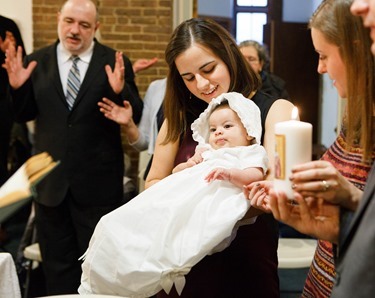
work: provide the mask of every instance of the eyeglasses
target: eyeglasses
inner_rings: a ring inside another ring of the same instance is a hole
[[[254,57],[246,57],[246,59],[249,63],[254,64],[255,64],[259,63],[259,59],[258,59]]]

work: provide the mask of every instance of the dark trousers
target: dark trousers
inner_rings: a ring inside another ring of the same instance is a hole
[[[11,116],[10,111],[0,111],[0,167],[0,187],[8,178],[8,154],[11,134],[11,130],[13,121]],[[0,103],[0,109],[4,109],[4,105]]]
[[[8,159],[8,153],[10,138],[10,129],[8,133],[4,132],[0,132],[0,187],[8,178],[8,165],[7,167]]]
[[[55,207],[49,207],[36,203],[35,218],[38,242],[39,242],[43,261],[42,262],[43,270],[45,275],[47,292],[49,295],[68,294],[76,294],[80,284],[81,272],[81,261],[78,260],[85,252],[96,225],[102,216],[118,207],[113,205],[97,206],[93,206],[81,205],[77,203],[69,191],[67,195],[61,204]]]

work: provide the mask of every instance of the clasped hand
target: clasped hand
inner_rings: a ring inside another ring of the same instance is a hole
[[[289,200],[283,192],[274,190],[272,181],[267,181],[255,182],[246,186],[244,189],[245,196],[249,199],[252,206],[268,213],[272,213],[275,218],[291,226],[300,232],[317,238],[327,240],[337,244],[339,228],[339,212],[340,206],[348,205],[348,201],[350,201],[354,194],[359,195],[361,191],[356,188],[346,179],[339,173],[331,163],[324,161],[315,161],[296,166],[292,170],[292,175],[289,177],[293,184],[293,188],[295,192],[293,201]]]

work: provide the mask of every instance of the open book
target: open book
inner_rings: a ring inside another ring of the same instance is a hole
[[[35,189],[36,184],[40,181],[51,171],[57,166],[59,162],[55,162],[49,154],[45,152],[38,154],[31,157],[2,185],[0,189],[0,208],[4,207],[17,202],[21,200],[30,198],[36,194]]]

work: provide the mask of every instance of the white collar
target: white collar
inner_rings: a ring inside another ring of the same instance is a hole
[[[89,64],[90,61],[93,53],[93,50],[95,42],[93,40],[92,42],[88,49],[80,54],[81,55],[78,55],[81,60],[86,63]],[[72,55],[69,51],[64,48],[61,42],[58,43],[57,48],[58,52],[59,50],[61,61],[64,63],[68,62]]]

